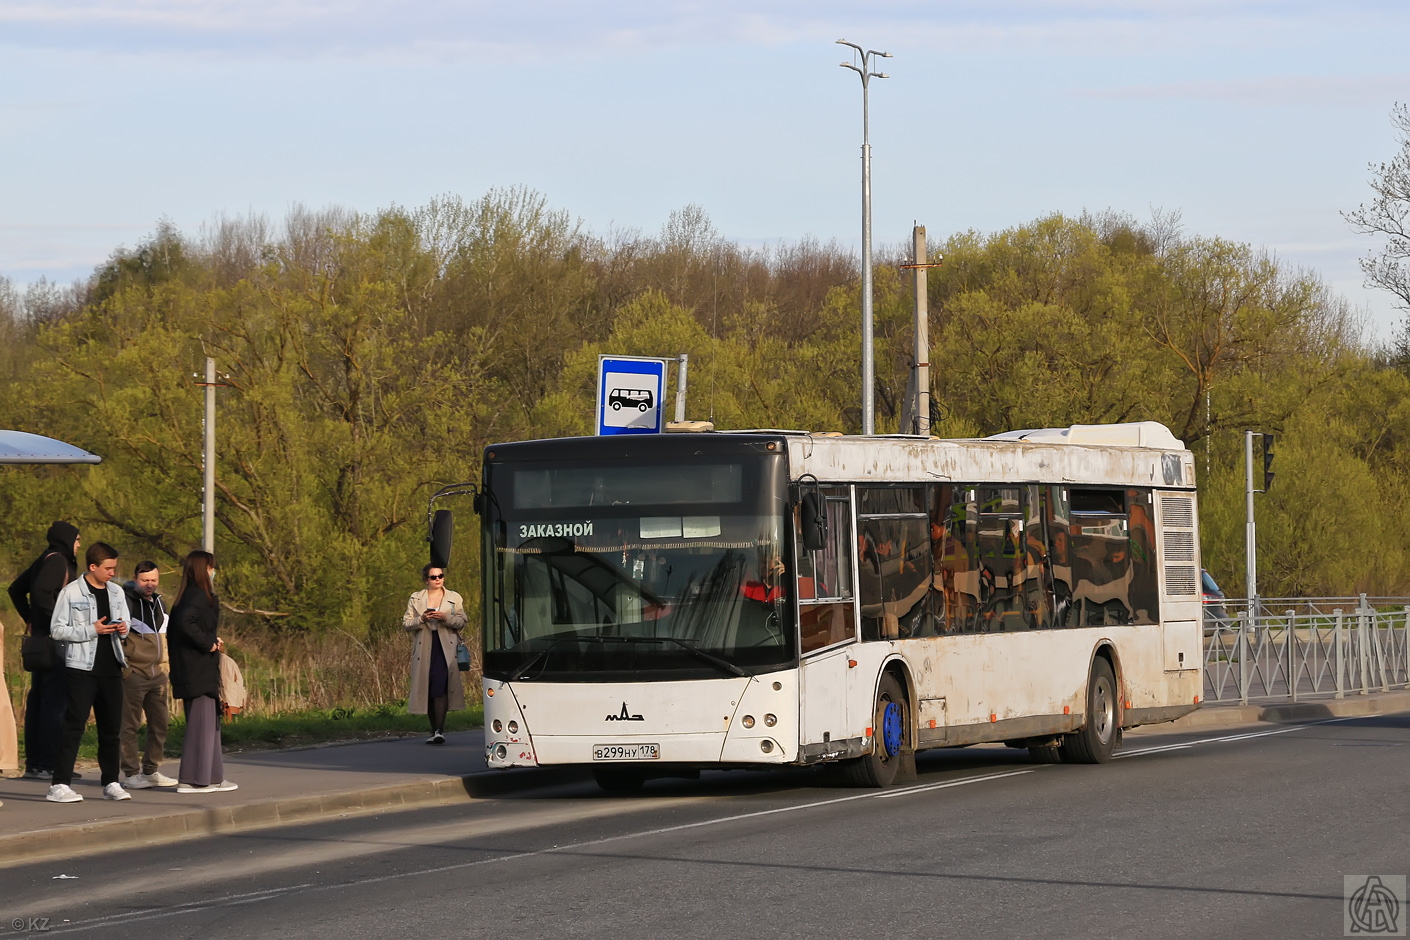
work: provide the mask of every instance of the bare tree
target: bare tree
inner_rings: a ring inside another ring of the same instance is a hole
[[[1389,241],[1380,252],[1362,259],[1361,264],[1369,285],[1388,291],[1397,298],[1397,306],[1410,314],[1410,105],[1399,103],[1392,110],[1392,122],[1398,133],[1400,150],[1388,163],[1370,164],[1371,179],[1370,184],[1375,194],[1374,199],[1343,215],[1356,231],[1366,234],[1389,236]]]

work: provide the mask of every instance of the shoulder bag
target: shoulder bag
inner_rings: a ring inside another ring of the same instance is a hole
[[[30,672],[46,672],[54,669],[59,659],[56,643],[47,635],[35,635],[30,627],[21,641],[21,662],[24,670]]]

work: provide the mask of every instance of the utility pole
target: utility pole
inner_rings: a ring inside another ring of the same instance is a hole
[[[215,399],[216,379],[215,362],[213,358],[207,356],[205,366],[204,470],[203,495],[203,551],[214,553],[214,514],[215,460]]]
[[[682,352],[677,359],[678,364],[675,412],[675,421],[679,423],[685,421],[688,360],[688,354]]]
[[[914,347],[913,351],[915,375],[915,397],[914,433],[928,437],[930,430],[930,394],[928,324],[928,270],[926,228],[916,224],[913,229],[913,265],[915,297]]]
[[[836,43],[851,47],[861,58],[861,65],[843,62],[840,66],[857,72],[861,78],[863,93],[862,198],[862,433],[867,436],[875,433],[873,330],[873,297],[871,243],[871,198],[868,91],[870,78],[889,78],[883,73],[871,71],[872,56],[891,57],[891,53],[863,49],[860,45],[839,39]]]

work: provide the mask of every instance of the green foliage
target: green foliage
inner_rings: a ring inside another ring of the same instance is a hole
[[[163,223],[137,250],[118,253],[75,292],[43,287],[23,297],[0,281],[0,424],[53,435],[104,455],[98,468],[0,468],[0,570],[27,564],[50,520],[68,516],[92,538],[113,540],[130,560],[151,556],[169,567],[200,538],[202,392],[193,376],[211,355],[218,366],[217,536],[224,601],[251,620],[288,633],[367,635],[397,620],[423,555],[425,497],[443,484],[477,479],[483,447],[498,440],[590,433],[599,354],[691,355],[689,416],[726,428],[779,427],[858,431],[859,286],[850,252],[811,241],[755,252],[723,241],[698,206],[681,209],[655,238],[621,232],[604,239],[525,189],[370,214],[294,209],[277,235],[263,219],[221,220],[196,240]],[[969,437],[1015,428],[1151,419],[1169,425],[1200,457],[1205,560],[1231,588],[1243,580],[1242,428],[1279,433],[1278,485],[1259,501],[1264,593],[1400,591],[1410,539],[1391,524],[1410,496],[1410,378],[1389,359],[1363,347],[1344,305],[1310,273],[1291,271],[1247,245],[1181,235],[1169,216],[1144,224],[1112,215],[1074,219],[1055,214],[998,234],[959,233],[933,249],[946,260],[929,274],[935,433]],[[881,258],[875,270],[878,425],[896,427],[911,361],[912,281],[900,258]],[[456,585],[474,606],[478,546],[463,510],[455,562]]]

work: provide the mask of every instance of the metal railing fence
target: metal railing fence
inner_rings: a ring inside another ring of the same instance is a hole
[[[1225,619],[1206,616],[1204,631],[1204,700],[1208,703],[1293,702],[1410,688],[1410,604],[1400,597],[1396,609],[1364,595],[1341,607],[1325,609],[1317,602],[1332,599],[1283,599],[1288,604],[1281,610],[1273,600],[1260,600],[1257,616],[1245,608]]]

